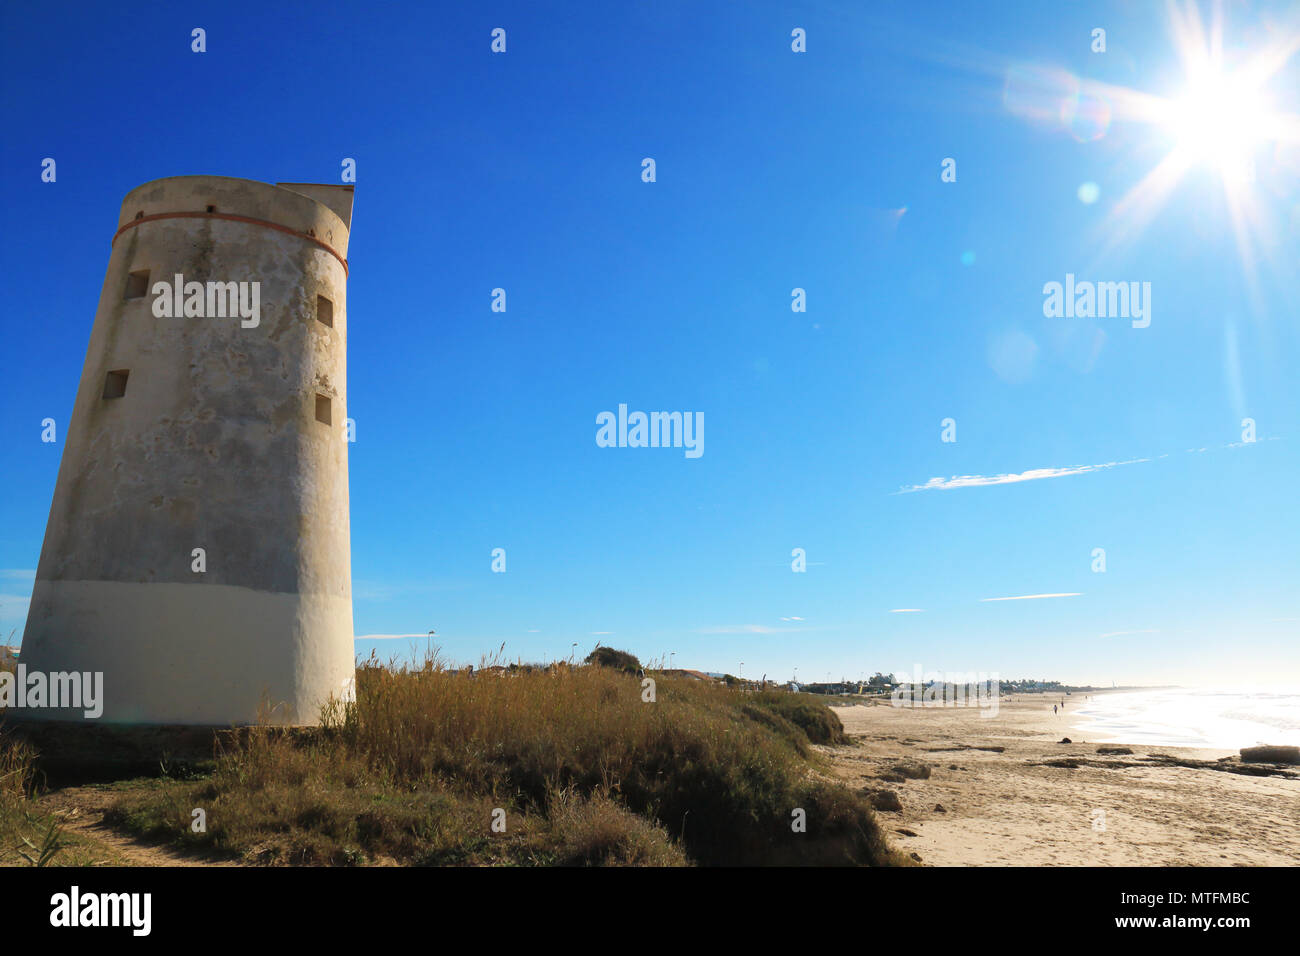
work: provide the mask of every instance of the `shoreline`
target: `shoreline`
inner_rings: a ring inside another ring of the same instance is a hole
[[[1086,734],[1094,744],[1200,751],[1218,756],[1237,755],[1242,748],[1263,744],[1274,745],[1298,745],[1300,741],[1281,731],[1267,740],[1248,739],[1250,734],[1243,732],[1240,741],[1232,745],[1217,745],[1213,743],[1151,738],[1156,734],[1141,728],[1109,728],[1094,726],[1098,722],[1112,716],[1089,714],[1077,709],[1059,714],[1050,713],[1051,704],[1060,699],[1060,694],[1041,692],[1022,692],[1009,697],[999,697],[999,709],[1008,704],[1039,704],[1043,709],[1044,729],[1050,723],[1054,729],[1040,734],[1042,740],[1054,739],[1050,735],[1058,728],[1073,739]],[[1172,684],[1148,687],[1125,687],[1100,689],[1066,695],[1066,702],[1076,708],[1094,698],[1108,696],[1133,696],[1164,692],[1195,693],[1197,689]],[[977,714],[983,709],[976,704],[948,705],[916,704],[901,709],[930,711],[963,709]],[[849,704],[833,700],[827,704],[838,713],[849,707],[890,705],[889,697],[863,698],[861,704]],[[1058,726],[1057,722],[1063,719],[1065,723]]]
[[[1155,745],[1102,740],[1077,728],[1078,716],[1051,714],[1054,697],[1024,694],[999,701],[997,715],[981,717],[979,707],[892,707],[888,701],[834,707],[853,745],[817,748],[830,759],[830,775],[840,783],[869,794],[887,791],[897,797],[896,809],[876,812],[892,844],[928,865],[979,866],[1127,865],[1150,866],[1297,865],[1300,861],[1300,829],[1295,826],[1296,807],[1300,804],[1300,766],[1275,777],[1225,772],[1239,751],[1222,748]]]

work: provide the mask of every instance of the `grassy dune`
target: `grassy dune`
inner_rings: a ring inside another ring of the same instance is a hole
[[[257,728],[190,779],[159,779],[124,787],[108,820],[134,832],[176,844],[263,863],[634,865],[894,864],[907,862],[887,847],[868,804],[851,791],[816,780],[813,744],[842,742],[839,718],[812,698],[782,693],[750,693],[652,674],[656,700],[649,702],[637,677],[605,666],[455,675],[430,661],[418,669],[382,666],[372,661],[358,670],[357,702],[327,707],[322,728],[308,731]],[[191,824],[196,807],[206,811],[206,832],[194,833]],[[807,823],[802,833],[791,826],[798,810]]]

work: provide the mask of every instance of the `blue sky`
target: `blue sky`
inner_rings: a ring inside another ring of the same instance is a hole
[[[1295,143],[1259,144],[1255,181],[1232,192],[1208,158],[1192,162],[1139,229],[1115,207],[1180,141],[1168,127],[1125,116],[1123,89],[1173,98],[1184,84],[1166,9],[1157,4],[673,4],[372,4],[280,9],[235,2],[186,6],[7,5],[0,20],[0,103],[8,227],[1,236],[5,374],[0,382],[0,627],[19,640],[63,444],[40,443],[43,417],[67,425],[122,196],[149,179],[199,172],[267,181],[337,182],[344,157],[357,160],[348,303],[352,565],[358,654],[403,655],[431,628],[450,659],[471,662],[503,645],[509,659],[547,660],[604,643],[699,669],[818,679],[920,667],[1090,682],[1300,682],[1300,432],[1300,267],[1300,166]],[[1089,280],[1150,282],[1152,322],[1043,316],[1044,285],[1070,274]],[[703,412],[704,450],[597,447],[596,415],[618,408]],[[1300,29],[1284,4],[1232,5],[1222,29],[1227,60],[1236,66]],[[1063,477],[898,493],[934,480],[1119,463]],[[1266,82],[1277,112],[1300,113],[1300,56],[1292,56]],[[1060,123],[1072,84],[1111,121]],[[1259,217],[1249,258],[1234,231],[1234,202]],[[507,30],[507,53],[489,51],[492,28]],[[40,181],[42,158],[57,159],[57,183]],[[207,30],[207,53],[190,52],[194,26]],[[507,290],[507,312],[490,311],[493,288]],[[1076,596],[1000,602],[985,598],[1064,593]],[[791,312],[793,288],[806,289],[807,312]],[[491,572],[492,549],[506,549],[506,573]],[[791,571],[791,549],[806,550],[807,572]],[[807,53],[791,51],[793,28],[807,31]],[[1244,417],[1256,421],[1257,442],[1241,443]],[[942,419],[955,419],[957,441],[941,442]],[[656,182],[642,182],[642,158],[655,158]],[[1108,31],[1105,53],[1090,50],[1096,27]],[[1093,548],[1106,549],[1106,573],[1093,572]],[[947,157],[956,159],[957,181],[940,180]]]

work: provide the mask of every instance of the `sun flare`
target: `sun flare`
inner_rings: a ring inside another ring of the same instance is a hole
[[[1146,124],[1154,135],[1153,147],[1164,151],[1152,166],[1113,202],[1097,230],[1098,260],[1115,255],[1137,240],[1179,189],[1197,170],[1209,173],[1218,183],[1221,201],[1250,290],[1255,288],[1255,269],[1262,255],[1276,264],[1277,233],[1287,227],[1277,214],[1276,197],[1286,195],[1300,149],[1300,116],[1295,112],[1295,86],[1286,82],[1289,61],[1300,51],[1300,15],[1292,25],[1280,25],[1247,45],[1225,40],[1222,7],[1213,4],[1210,23],[1202,23],[1197,3],[1168,1],[1167,8],[1173,50],[1181,64],[1181,76],[1163,94],[1046,72],[1035,82],[1024,84],[1045,101],[1057,95],[1084,103],[1104,101],[1115,124]],[[1008,108],[1034,119],[1021,101],[1037,101],[1009,82]],[[1199,202],[1216,202],[1203,190]],[[1087,141],[1106,136],[1105,128]],[[1084,203],[1092,192],[1080,192]],[[1191,186],[1204,190],[1204,181]]]
[[[1275,138],[1277,125],[1265,92],[1260,86],[1251,84],[1239,77],[1215,73],[1192,82],[1182,96],[1170,102],[1165,126],[1174,138],[1175,148],[1189,164],[1200,163],[1215,167],[1227,180],[1251,179],[1255,152]]]

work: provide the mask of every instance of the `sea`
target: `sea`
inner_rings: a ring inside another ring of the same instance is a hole
[[[1126,692],[1109,692],[1081,701],[1078,691],[1068,699],[1077,731],[1093,743],[1132,743],[1162,746],[1196,747],[1233,750],[1256,745],[1300,745],[1300,692],[1260,692],[1175,688]]]

